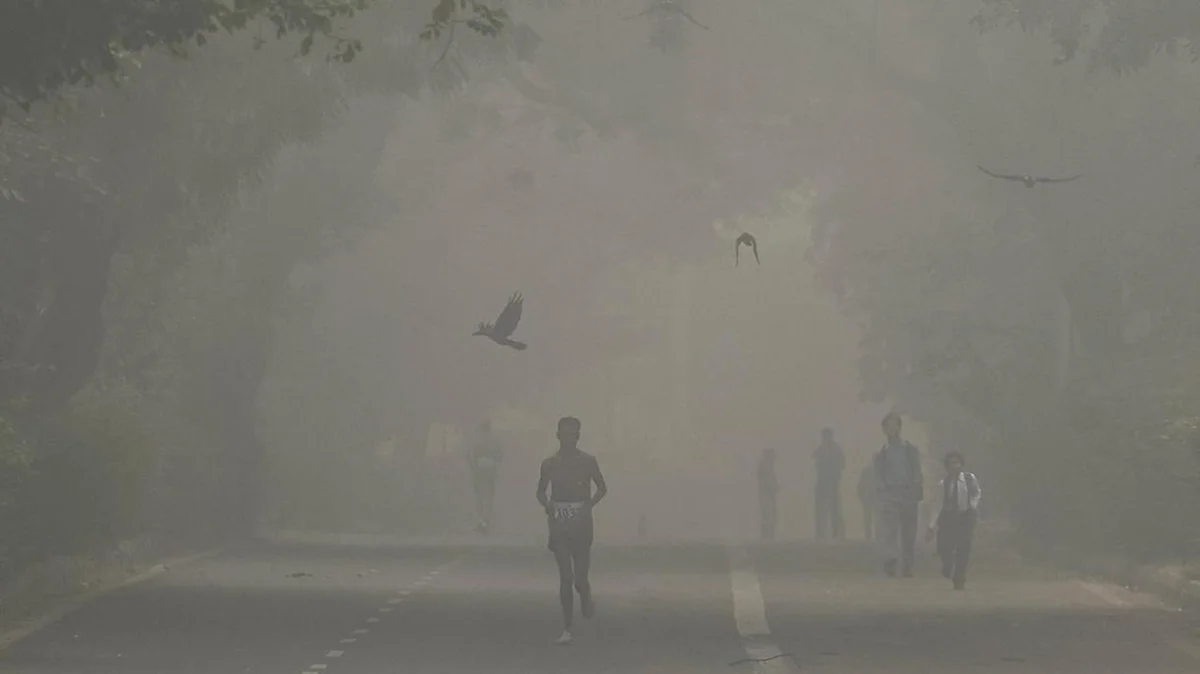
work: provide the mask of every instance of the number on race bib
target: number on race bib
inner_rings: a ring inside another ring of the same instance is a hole
[[[567,505],[555,505],[555,518],[557,521],[564,522],[575,519],[576,517],[582,509],[579,505],[573,504]]]

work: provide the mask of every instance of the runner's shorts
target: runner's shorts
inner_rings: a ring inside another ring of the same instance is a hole
[[[547,518],[549,530],[548,548],[553,551],[565,550],[573,555],[591,548],[593,540],[593,520],[590,512],[585,507],[585,503],[562,503],[556,502],[552,504],[555,513]]]

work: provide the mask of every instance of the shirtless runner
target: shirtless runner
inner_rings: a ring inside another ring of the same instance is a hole
[[[588,578],[593,531],[592,508],[604,498],[608,490],[595,457],[578,449],[581,424],[575,417],[564,417],[558,421],[557,437],[560,443],[559,451],[542,462],[537,491],[537,499],[546,512],[549,531],[548,547],[554,554],[560,577],[560,600],[564,621],[564,631],[558,641],[559,645],[571,642],[574,591],[579,591],[581,614],[590,619],[595,612]],[[597,490],[592,494],[592,482]]]

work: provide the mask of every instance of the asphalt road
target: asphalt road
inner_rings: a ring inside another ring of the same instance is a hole
[[[0,657],[0,672],[19,674],[378,674],[382,673],[659,674],[762,672],[896,673],[919,672],[1194,674],[1200,671],[1200,636],[1192,616],[1125,589],[1032,570],[994,551],[983,550],[967,591],[951,591],[926,557],[916,579],[881,579],[871,550],[861,545],[782,544],[768,548],[735,548],[703,543],[597,546],[593,579],[599,615],[577,625],[572,646],[552,645],[559,632],[556,577],[551,556],[537,541],[384,544],[345,540],[263,545],[196,561],[102,597],[14,645]],[[750,655],[789,654],[764,663],[740,662]]]

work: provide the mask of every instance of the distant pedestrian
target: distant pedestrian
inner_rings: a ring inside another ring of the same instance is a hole
[[[774,542],[776,535],[777,507],[777,496],[779,487],[775,470],[776,455],[774,449],[765,449],[762,454],[758,465],[757,474],[760,511],[760,534],[763,541],[768,542]]]
[[[858,499],[861,505],[864,540],[870,541],[879,539],[875,523],[877,492],[876,484],[877,480],[873,463],[869,463],[860,472],[856,490]]]
[[[955,590],[964,590],[966,581],[966,570],[969,562],[974,531],[978,518],[978,510],[982,494],[978,479],[974,474],[964,470],[965,460],[959,452],[950,452],[944,458],[946,476],[939,484],[937,502],[940,506],[937,517],[929,528],[929,537],[936,537],[937,550],[942,563],[942,576],[952,580]]]
[[[881,425],[887,439],[886,443],[874,458],[874,467],[877,477],[877,502],[880,532],[885,552],[885,573],[894,577],[897,573],[897,565],[902,563],[901,574],[907,578],[912,577],[914,553],[918,524],[918,505],[923,499],[923,479],[920,453],[916,446],[901,438],[902,422],[900,416],[893,412],[884,417]]]
[[[818,539],[834,538],[839,540],[844,539],[844,523],[840,495],[840,486],[845,466],[845,458],[843,450],[834,439],[832,429],[826,428],[821,431],[822,440],[813,454],[816,476],[815,491],[815,534]]]

